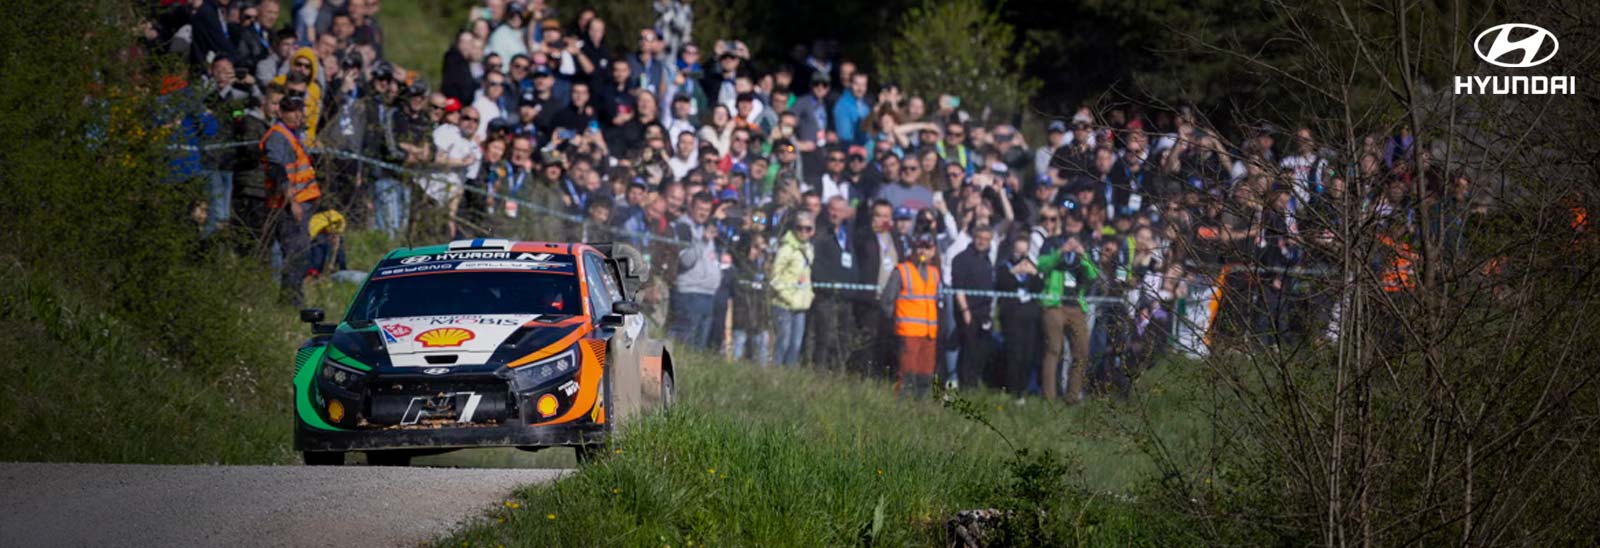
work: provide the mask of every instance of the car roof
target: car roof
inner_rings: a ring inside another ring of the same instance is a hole
[[[391,251],[384,257],[385,260],[403,258],[420,255],[432,255],[450,252],[469,251],[501,251],[539,253],[550,253],[560,255],[578,254],[585,250],[598,250],[586,244],[578,243],[565,243],[534,241],[521,241],[502,239],[481,238],[468,240],[457,240],[449,243],[411,248],[398,248]]]

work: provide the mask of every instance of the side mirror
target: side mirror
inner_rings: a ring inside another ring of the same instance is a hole
[[[301,309],[299,313],[300,321],[306,323],[310,323],[314,324],[322,322],[325,318],[324,310],[317,308]]]
[[[618,301],[612,304],[612,311],[613,315],[618,315],[622,316],[639,314],[642,311],[640,306],[637,302],[629,300]]]
[[[604,315],[600,318],[599,325],[601,327],[615,328],[623,326],[625,322],[625,316],[616,313]]]

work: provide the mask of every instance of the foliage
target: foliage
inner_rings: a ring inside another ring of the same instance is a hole
[[[891,40],[878,56],[884,80],[896,82],[912,93],[931,97],[935,94],[947,93],[961,97],[965,111],[980,115],[993,113],[987,119],[1004,120],[1019,113],[1026,102],[1039,88],[1038,81],[1021,73],[1029,58],[1029,51],[1017,38],[1012,27],[987,10],[980,0],[956,0],[941,3],[928,0],[908,11],[898,24]]]
[[[243,242],[227,232],[204,239],[190,214],[205,192],[199,179],[179,177],[173,167],[197,106],[195,87],[162,94],[161,89],[186,76],[172,59],[143,57],[132,48],[138,15],[127,3],[106,0],[79,3],[80,16],[62,18],[54,4],[18,5],[0,22],[1,104],[0,177],[7,185],[0,198],[0,314],[0,346],[10,358],[0,364],[0,389],[9,395],[0,406],[0,459],[144,462],[279,462],[288,458],[288,386],[292,349],[305,334],[288,305],[280,303],[263,261],[235,256],[232,250]],[[347,287],[313,285],[309,295],[313,303],[348,298]]]

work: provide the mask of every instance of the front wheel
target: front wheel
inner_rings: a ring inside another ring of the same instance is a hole
[[[584,445],[574,446],[576,462],[581,465],[586,465],[594,463],[604,454],[605,446],[601,444]]]
[[[386,466],[405,467],[410,465],[412,455],[410,452],[395,450],[390,450],[386,451],[370,451],[366,453],[368,466]]]
[[[309,451],[302,451],[302,459],[305,465],[312,466],[339,466],[345,464],[345,452]]]

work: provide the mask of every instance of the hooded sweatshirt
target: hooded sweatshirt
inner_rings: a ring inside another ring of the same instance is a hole
[[[677,292],[709,295],[716,292],[721,282],[722,269],[720,261],[720,254],[715,241],[706,241],[702,236],[704,230],[717,230],[713,224],[697,225],[686,215],[674,223],[675,238],[692,243],[678,253],[679,265],[675,286]]]
[[[295,51],[285,66],[292,67],[295,60],[306,57],[310,62],[312,71],[305,99],[305,111],[306,115],[305,130],[305,141],[307,145],[314,144],[322,110],[322,98],[321,87],[318,83],[321,78],[322,69],[314,51],[308,47],[301,47]],[[276,77],[271,81],[281,86],[286,84],[288,71]]]

